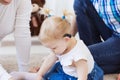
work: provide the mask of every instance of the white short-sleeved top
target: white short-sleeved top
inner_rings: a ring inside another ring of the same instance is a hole
[[[89,74],[92,70],[94,66],[94,61],[92,56],[89,50],[83,42],[82,40],[77,40],[77,43],[73,49],[67,53],[63,55],[57,55],[57,57],[58,57],[61,64],[63,68],[63,70],[66,74],[76,77],[78,77],[77,74],[76,68],[72,66],[69,66],[73,64],[72,63],[74,60],[75,62],[81,59],[87,60],[88,66],[88,72]]]

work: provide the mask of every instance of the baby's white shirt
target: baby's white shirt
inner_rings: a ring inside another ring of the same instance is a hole
[[[78,77],[77,74],[76,68],[72,66],[71,66],[73,61],[75,61],[75,62],[81,59],[87,60],[88,66],[88,72],[89,74],[92,70],[94,66],[94,60],[89,50],[85,44],[84,44],[82,40],[77,40],[77,43],[73,49],[67,53],[63,55],[57,55],[57,57],[58,57],[61,64],[64,72],[69,75],[76,77]]]

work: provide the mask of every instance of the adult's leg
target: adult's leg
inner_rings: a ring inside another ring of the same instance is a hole
[[[101,41],[100,34],[104,40],[108,39],[111,35],[112,33],[110,29],[106,27],[106,26],[102,20],[99,16],[95,9],[93,5],[90,1],[91,0],[75,0],[74,5],[75,15],[76,13],[76,18],[78,29],[79,34],[80,38],[85,42],[86,45],[96,44],[95,43],[101,42]]]
[[[97,64],[102,68],[106,75],[107,74],[112,73],[116,73],[120,72],[120,38],[114,36],[110,38],[104,42],[99,43],[92,45],[88,46],[88,47],[92,54]]]

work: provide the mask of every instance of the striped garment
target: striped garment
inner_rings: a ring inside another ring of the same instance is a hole
[[[120,0],[91,0],[93,4],[95,7],[95,8],[99,14],[100,16],[108,27],[117,33],[119,33],[120,35]]]

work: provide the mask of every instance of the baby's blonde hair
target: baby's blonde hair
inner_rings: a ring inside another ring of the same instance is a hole
[[[40,41],[44,42],[48,41],[46,42],[53,40],[59,39],[64,38],[62,37],[66,34],[70,34],[71,25],[70,25],[69,21],[65,20],[67,19],[62,19],[61,17],[53,16],[51,17],[47,17],[49,18],[45,19],[41,26],[41,28],[39,36]]]

